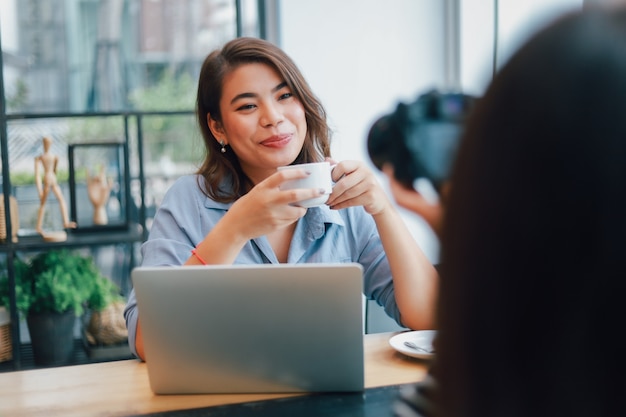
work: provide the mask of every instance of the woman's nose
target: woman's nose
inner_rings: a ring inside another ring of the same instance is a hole
[[[284,118],[282,113],[278,105],[274,103],[264,105],[261,120],[261,124],[264,126],[272,126],[277,124],[281,122]]]

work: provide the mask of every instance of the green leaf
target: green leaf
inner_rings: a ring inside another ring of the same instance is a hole
[[[119,294],[119,288],[109,279],[101,274],[92,257],[64,249],[43,252],[33,256],[28,263],[17,257],[15,261],[15,288],[17,309],[21,314],[26,315],[30,312],[54,312],[61,313],[72,309],[77,316],[81,315],[86,307],[96,310],[102,310],[113,301],[123,299]],[[8,306],[9,298],[8,277],[5,268],[0,278],[0,303]]]

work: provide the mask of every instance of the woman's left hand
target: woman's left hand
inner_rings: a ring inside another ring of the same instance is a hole
[[[363,206],[367,213],[374,216],[383,212],[391,204],[381,185],[371,170],[362,161],[343,161],[336,163],[332,160],[328,160],[331,164],[335,165],[332,172],[332,179],[337,183],[333,186],[333,190],[326,204],[333,209],[341,209],[353,206]]]

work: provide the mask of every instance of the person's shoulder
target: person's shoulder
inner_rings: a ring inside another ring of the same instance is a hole
[[[174,187],[174,185],[178,187],[198,187],[198,181],[201,177],[197,174],[188,174],[180,176],[176,179],[173,185]]]
[[[187,200],[190,196],[194,196],[201,195],[202,193],[199,186],[199,176],[195,174],[188,174],[178,177],[169,187],[166,193],[169,198],[182,199]]]
[[[214,201],[203,192],[202,185],[204,180],[203,177],[197,174],[189,174],[178,177],[169,187],[165,193],[161,205],[167,207],[172,210],[178,210],[182,207],[190,208],[195,207],[199,209],[203,208],[213,208],[222,210],[226,210],[230,207],[231,203],[222,203]]]

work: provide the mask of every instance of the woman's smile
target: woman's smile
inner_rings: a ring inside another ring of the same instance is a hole
[[[291,141],[293,137],[293,134],[281,134],[279,135],[274,135],[260,142],[260,144],[267,147],[276,148],[282,148],[288,145]]]

